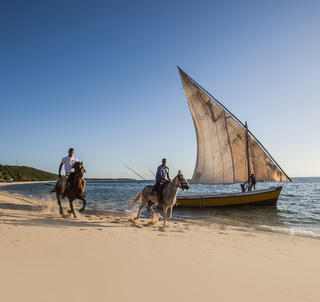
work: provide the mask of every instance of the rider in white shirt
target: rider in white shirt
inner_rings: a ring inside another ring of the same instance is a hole
[[[62,186],[62,194],[64,193],[67,185],[68,179],[70,175],[70,174],[74,172],[73,164],[76,162],[78,162],[78,159],[73,156],[74,154],[74,149],[72,148],[70,148],[68,152],[68,156],[64,157],[61,162],[59,168],[59,178],[62,178],[61,172],[63,164],[66,173],[66,177],[63,179]]]

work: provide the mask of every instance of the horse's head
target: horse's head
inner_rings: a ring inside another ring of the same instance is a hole
[[[181,171],[180,169],[178,172],[178,175],[176,177],[178,180],[178,185],[182,190],[183,188],[183,191],[189,190],[190,187],[182,172]]]
[[[74,172],[75,174],[83,177],[84,173],[86,172],[84,168],[83,162],[75,162],[73,165],[73,167],[75,172]]]

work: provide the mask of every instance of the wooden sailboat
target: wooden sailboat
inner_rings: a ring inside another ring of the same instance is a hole
[[[224,184],[245,183],[250,175],[254,174],[257,182],[261,181],[290,182],[291,180],[274,159],[258,140],[248,129],[247,123],[244,124],[216,99],[183,71],[178,67],[191,114],[193,119],[197,138],[197,157],[195,169],[191,181],[192,184]],[[276,204],[282,188],[283,187],[280,186],[267,189],[248,192],[243,192],[211,194],[182,195],[177,197],[177,205],[182,206],[228,206],[254,204],[257,205]]]

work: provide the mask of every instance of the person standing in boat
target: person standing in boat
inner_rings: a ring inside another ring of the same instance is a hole
[[[156,183],[153,188],[152,192],[157,192],[159,202],[163,201],[162,200],[162,193],[166,184],[170,182],[171,182],[171,180],[169,174],[169,168],[167,165],[167,161],[164,157],[162,160],[162,164],[157,168],[156,179]]]
[[[252,191],[252,187],[255,191],[256,186],[255,188],[256,184],[256,179],[254,175],[255,174],[251,174],[248,179],[243,185],[242,188],[245,188],[245,185],[248,184],[247,189],[249,190],[247,191]]]

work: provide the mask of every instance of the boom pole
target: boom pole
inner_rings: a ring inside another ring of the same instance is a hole
[[[143,180],[147,180],[145,178],[138,173],[133,169],[127,165],[125,163],[124,165],[125,167],[130,170],[140,178]]]

